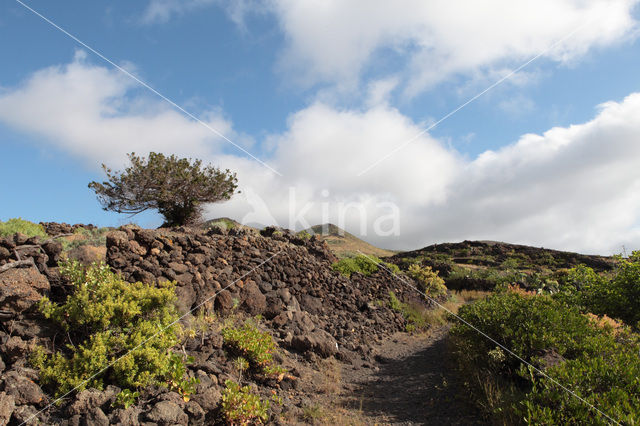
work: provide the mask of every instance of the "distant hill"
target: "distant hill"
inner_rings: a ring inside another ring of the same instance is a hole
[[[444,278],[448,287],[452,289],[472,288],[481,289],[490,289],[498,283],[513,282],[526,286],[536,287],[549,280],[549,283],[557,279],[562,271],[583,264],[592,268],[598,272],[604,272],[612,270],[614,266],[614,259],[610,257],[591,255],[492,241],[464,241],[459,243],[450,243],[436,244],[417,250],[399,253],[387,259],[405,269],[412,263],[430,266]]]
[[[322,225],[317,225],[303,231],[316,236],[327,243],[334,254],[338,257],[342,257],[355,256],[360,252],[368,255],[372,255],[378,257],[386,257],[394,255],[396,252],[383,249],[372,245],[333,224],[324,224]]]
[[[218,226],[227,229],[238,227],[245,227],[245,226],[234,220],[227,217],[221,217],[205,221],[201,226],[202,228],[206,229],[210,228],[214,226]]]

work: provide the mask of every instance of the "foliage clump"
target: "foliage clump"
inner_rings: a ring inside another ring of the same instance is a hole
[[[160,153],[151,152],[147,158],[142,158],[133,153],[128,154],[131,165],[121,172],[114,172],[103,164],[102,166],[107,176],[107,182],[91,182],[88,186],[95,191],[104,209],[122,213],[136,214],[151,209],[157,209],[165,219],[165,226],[179,226],[196,222],[200,218],[203,203],[211,203],[229,199],[234,193],[237,186],[237,176],[228,170],[223,171],[210,165],[202,167],[202,161],[179,158],[173,155],[167,157]]]
[[[6,237],[11,236],[18,232],[26,235],[29,237],[37,236],[45,238],[47,235],[43,226],[20,218],[12,218],[4,222],[0,221],[0,237]]]
[[[583,311],[619,319],[631,326],[640,329],[640,290],[640,251],[634,251],[628,260],[618,256],[616,270],[612,277],[597,274],[592,268],[581,266],[571,269],[562,283],[555,297],[569,305],[576,305]]]
[[[349,278],[355,272],[368,276],[378,271],[380,265],[394,273],[399,273],[399,269],[396,265],[384,262],[380,259],[374,256],[369,256],[360,254],[353,257],[345,257],[332,265],[332,269]]]
[[[268,413],[270,404],[268,400],[261,399],[260,396],[251,391],[249,386],[241,386],[237,383],[231,380],[226,380],[224,389],[222,395],[221,412],[227,424],[236,425],[263,424],[268,420]]]
[[[156,287],[139,282],[127,283],[102,263],[85,267],[74,260],[61,263],[60,274],[72,284],[73,290],[64,303],[58,304],[44,297],[38,306],[43,315],[60,326],[68,337],[67,345],[50,355],[40,346],[32,353],[32,362],[40,371],[40,383],[54,389],[57,396],[63,395],[74,389],[80,391],[91,386],[101,390],[105,384],[113,384],[127,391],[121,398],[123,404],[129,403],[136,390],[151,385],[169,385],[185,395],[193,391],[190,381],[183,382],[182,376],[186,373],[181,358],[169,350],[178,343],[178,316],[175,306],[176,297],[173,283],[161,283]]]
[[[447,293],[447,289],[443,279],[429,266],[421,266],[417,264],[411,264],[408,270],[408,275],[417,281],[419,285],[419,290],[423,292],[426,297],[436,297]]]
[[[545,376],[504,351],[494,343],[462,323],[452,328],[452,337],[459,366],[471,376],[478,378],[476,385],[485,401],[494,400],[494,404],[488,404],[492,412],[505,418],[507,423],[523,421],[536,424],[609,424],[607,418],[556,385],[557,381],[609,416],[624,423],[633,424],[640,420],[640,359],[637,354],[640,349],[640,337],[628,329],[612,328],[547,295],[537,295],[533,292],[507,290],[490,296],[473,304],[461,307],[459,313],[463,319],[517,354],[526,361],[545,371]],[[487,393],[486,380],[491,380],[503,389],[508,389],[508,397],[494,398]]]
[[[250,368],[255,372],[270,377],[276,376],[282,378],[286,370],[274,364],[273,360],[273,356],[276,351],[276,346],[270,334],[266,331],[261,331],[253,320],[247,319],[242,326],[229,325],[223,328],[221,332],[225,345],[242,358],[248,362]]]

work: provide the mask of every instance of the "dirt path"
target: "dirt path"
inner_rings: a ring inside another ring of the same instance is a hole
[[[342,373],[345,391],[343,395],[345,405],[360,412],[361,417],[366,424],[421,425],[477,425],[484,424],[477,411],[466,397],[466,392],[460,380],[450,369],[446,347],[446,340],[449,326],[444,326],[433,331],[427,336],[414,336],[404,333],[398,333],[382,343],[375,350],[377,362],[373,365],[358,366],[359,368],[346,367]]]

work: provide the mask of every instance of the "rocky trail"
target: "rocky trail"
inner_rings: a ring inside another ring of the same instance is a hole
[[[343,404],[353,410],[359,411],[361,421],[366,424],[419,425],[477,425],[486,424],[468,399],[463,384],[450,368],[446,347],[449,326],[442,326],[424,335],[417,336],[404,333],[397,333],[376,346],[373,351],[376,363],[357,366],[347,366],[343,369],[342,376],[345,390]]]

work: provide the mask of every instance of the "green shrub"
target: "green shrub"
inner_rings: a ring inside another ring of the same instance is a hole
[[[73,291],[62,304],[57,304],[44,297],[39,306],[44,316],[58,324],[69,338],[67,345],[49,356],[41,346],[32,353],[32,362],[40,371],[40,383],[54,389],[56,395],[62,395],[77,387],[78,392],[90,386],[101,390],[106,382],[131,391],[151,385],[165,385],[172,386],[185,371],[180,358],[169,350],[178,342],[178,316],[175,306],[174,283],[163,283],[156,287],[141,283],[127,283],[114,273],[104,264],[93,264],[86,268],[76,261],[68,261],[60,265],[60,273],[73,284]],[[185,397],[192,390],[187,385],[180,389]]]
[[[277,376],[282,375],[287,371],[273,363],[273,355],[276,350],[276,346],[271,336],[268,332],[260,330],[253,320],[246,320],[242,326],[238,327],[232,325],[223,328],[221,333],[223,337],[225,345],[230,349],[248,362],[250,367],[256,372],[268,376]]]
[[[304,230],[297,233],[297,236],[302,239],[305,240],[311,239],[312,235],[308,232],[305,230]]]
[[[137,399],[140,395],[138,391],[133,392],[128,389],[124,389],[116,396],[116,400],[113,406],[117,407],[121,407],[126,409],[135,404]]]
[[[30,237],[37,236],[45,238],[48,237],[42,225],[38,224],[18,218],[12,218],[4,222],[0,221],[0,237],[7,237],[19,232]]]
[[[597,274],[592,268],[581,266],[571,269],[554,297],[569,305],[579,306],[585,312],[589,312],[599,315],[604,315],[622,320],[627,324],[636,328],[640,328],[640,311],[638,307],[640,303],[640,252],[635,251],[629,259],[618,258],[617,267],[612,277],[608,277]]]
[[[359,254],[355,256],[342,258],[342,259],[332,265],[332,269],[349,278],[355,272],[368,276],[378,271],[380,264],[384,268],[395,274],[400,274],[400,268],[394,264],[385,262],[374,256]]]
[[[216,220],[208,222],[206,226],[208,228],[206,229],[211,229],[215,227],[218,227],[224,229],[229,230],[236,227],[236,225],[232,220],[225,218],[221,218]]]
[[[435,297],[446,294],[447,290],[443,279],[438,276],[438,273],[433,271],[430,266],[423,267],[417,264],[412,264],[408,270],[408,275],[418,282],[420,291],[424,292],[425,296],[430,297]]]
[[[357,256],[344,258],[332,265],[332,269],[349,278],[355,272],[368,276],[378,271],[378,265],[381,261],[380,259],[370,256],[358,255]]]
[[[545,370],[546,374],[615,419],[637,423],[640,418],[640,359],[637,354],[640,349],[639,337],[627,329],[596,326],[591,318],[549,296],[532,294],[520,290],[498,293],[478,302],[460,308],[459,316],[513,351],[527,361]],[[489,378],[496,378],[511,395],[502,399],[509,402],[497,408],[504,417],[507,410],[513,418],[536,424],[607,424],[607,419],[570,394],[555,385],[552,380],[539,374],[499,348],[485,337],[463,324],[453,327],[451,334],[456,356],[462,369],[478,378],[477,385]],[[551,352],[556,354],[560,362],[555,365],[546,365],[543,356]]]
[[[238,384],[230,380],[226,380],[224,389],[222,395],[221,412],[227,424],[234,425],[262,424],[268,420],[269,400],[262,400],[259,395],[252,392],[249,386],[242,387]]]

